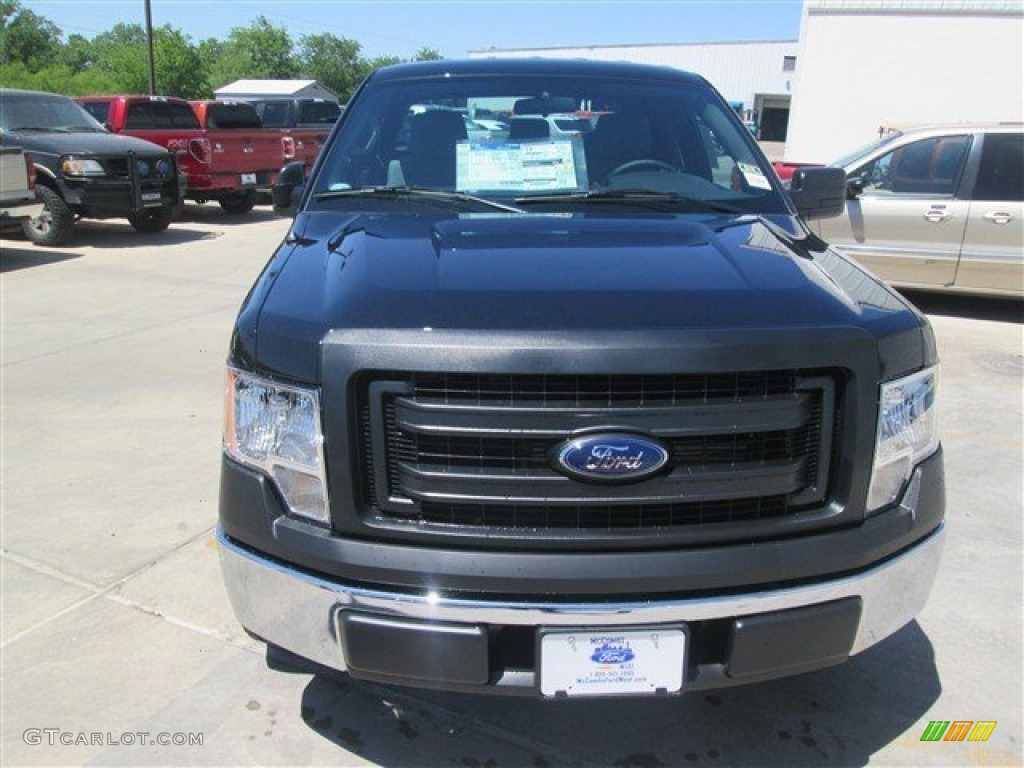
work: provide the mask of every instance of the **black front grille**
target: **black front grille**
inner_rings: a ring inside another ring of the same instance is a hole
[[[112,178],[127,179],[130,175],[129,158],[125,156],[120,156],[116,157],[111,157],[103,158],[101,162],[108,176]]]
[[[771,371],[699,375],[536,375],[418,374],[367,375],[359,384],[360,473],[368,524],[415,524],[418,532],[513,532],[529,539],[574,530],[584,535],[611,536],[666,529],[693,530],[703,527],[782,520],[825,502],[835,408],[835,377],[817,372]],[[656,438],[671,456],[665,471],[650,479],[614,486],[574,479],[557,470],[552,451],[567,439],[589,431],[629,431]]]

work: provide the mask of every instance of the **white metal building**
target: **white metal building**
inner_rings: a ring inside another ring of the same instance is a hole
[[[775,41],[771,42],[736,42],[693,44],[625,45],[545,48],[491,49],[469,51],[470,58],[509,57],[578,58],[594,60],[622,61],[675,67],[696,73],[708,79],[741,114],[743,118],[756,124],[763,139],[777,141],[785,140],[799,44],[795,41]]]
[[[334,93],[314,80],[289,79],[285,80],[263,79],[242,79],[214,90],[215,98],[222,99],[280,98],[315,98],[338,102],[338,96]]]
[[[790,161],[828,162],[878,137],[880,129],[932,123],[999,121],[1024,121],[1024,3],[1020,0],[805,0],[798,57],[799,63],[785,155]]]

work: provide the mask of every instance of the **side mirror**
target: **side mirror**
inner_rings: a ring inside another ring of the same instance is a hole
[[[276,214],[286,216],[294,216],[297,210],[299,201],[305,188],[305,164],[301,161],[295,161],[287,164],[280,171],[277,180],[272,189],[273,210]]]
[[[844,212],[847,189],[847,180],[845,171],[841,168],[825,167],[798,168],[794,173],[791,181],[789,194],[800,215],[806,220],[829,218],[839,216]]]
[[[852,200],[857,198],[863,191],[867,184],[867,179],[861,175],[857,177],[849,178],[847,182],[847,199]]]

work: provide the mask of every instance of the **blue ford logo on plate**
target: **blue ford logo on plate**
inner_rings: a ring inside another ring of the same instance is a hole
[[[635,482],[651,476],[661,470],[669,460],[668,451],[658,442],[653,439],[622,433],[598,433],[574,438],[556,447],[553,457],[557,468],[560,472],[576,479],[609,482]]]

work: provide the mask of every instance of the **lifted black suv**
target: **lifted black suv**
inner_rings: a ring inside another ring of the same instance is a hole
[[[35,165],[37,194],[44,207],[41,214],[24,223],[23,232],[36,244],[52,246],[65,243],[73,236],[75,219],[126,217],[136,230],[151,233],[163,231],[172,221],[182,200],[176,157],[157,145],[137,139],[113,135],[72,100],[59,95],[17,90],[0,89],[0,143],[25,147]]]
[[[274,198],[281,209],[298,200],[296,220],[241,308],[230,349],[219,534],[224,575],[236,614],[248,631],[315,663],[365,679],[446,689],[559,697],[661,694],[768,679],[838,663],[894,633],[923,607],[936,573],[943,538],[944,486],[935,415],[936,349],[927,320],[899,296],[810,233],[803,219],[837,215],[845,202],[845,174],[831,167],[797,171],[789,197],[745,127],[708,82],[679,70],[597,62],[480,60],[407,65],[379,70],[359,89],[305,183],[300,165],[285,168]],[[571,125],[551,127],[550,115],[573,115]]]

